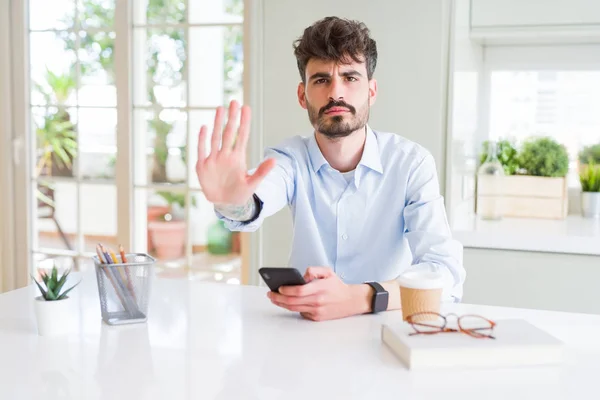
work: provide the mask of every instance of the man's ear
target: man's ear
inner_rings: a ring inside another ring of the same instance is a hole
[[[375,102],[377,95],[377,82],[374,78],[369,81],[369,105],[372,106]]]
[[[297,93],[299,104],[300,104],[302,108],[307,109],[306,100],[305,84],[301,81],[298,85]]]

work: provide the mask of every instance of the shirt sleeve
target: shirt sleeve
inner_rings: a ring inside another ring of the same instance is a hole
[[[403,214],[405,225],[405,233],[413,258],[413,265],[409,268],[412,270],[419,269],[438,272],[443,275],[445,283],[442,298],[444,302],[458,302],[462,300],[463,288],[466,272],[463,266],[463,248],[461,243],[453,239],[445,211],[444,200],[439,191],[439,184],[434,159],[429,153],[416,167],[409,177],[406,196],[406,202]]]
[[[232,231],[237,231],[252,232],[257,230],[261,225],[265,218],[274,214],[279,211],[285,206],[291,203],[294,191],[295,174],[294,161],[290,153],[284,149],[267,148],[264,153],[265,158],[274,158],[276,161],[276,165],[258,186],[255,193],[259,200],[259,214],[252,221],[244,222],[232,220],[226,217],[216,210],[214,210],[217,217],[224,222],[226,227]],[[251,169],[248,174],[253,174],[256,169]]]

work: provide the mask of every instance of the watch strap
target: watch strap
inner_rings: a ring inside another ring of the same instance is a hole
[[[384,289],[382,285],[377,282],[364,282],[369,285],[373,288],[375,292],[372,298],[371,303],[371,312],[376,313],[387,309],[387,298],[388,292]],[[385,307],[381,307],[381,309],[377,309],[378,299],[381,303],[381,297],[385,297]]]
[[[375,291],[377,293],[383,292],[387,291],[383,288],[383,286],[377,282],[366,282],[366,284],[370,285]]]

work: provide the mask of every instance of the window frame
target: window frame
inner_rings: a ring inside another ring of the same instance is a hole
[[[12,190],[3,192],[0,204],[14,208],[14,226],[5,227],[0,233],[0,262],[11,266],[5,276],[16,277],[15,284],[6,289],[12,289],[26,285],[35,266],[33,242],[33,224],[35,205],[32,200],[31,153],[30,99],[29,4],[29,0],[12,0],[1,5],[0,10],[9,9],[10,25],[4,28],[10,32],[10,40],[0,41],[0,50],[8,46],[10,70],[6,71],[0,64],[0,78],[11,82],[12,96],[10,104],[0,103],[0,115],[10,115],[0,127],[1,132],[9,124],[12,135],[3,135],[2,140],[10,141],[9,157],[0,160],[0,173],[4,173],[6,166],[10,167],[12,181],[9,186]],[[117,241],[128,248],[133,248],[135,223],[132,219],[136,190],[140,186],[134,184],[133,126],[134,112],[133,90],[130,78],[134,70],[133,51],[134,29],[133,18],[133,0],[115,0],[115,20],[113,30],[119,39],[119,46],[115,46],[114,64],[115,68],[115,86],[117,90],[117,105],[113,109],[117,109],[116,145],[120,149],[115,169],[128,172],[117,174],[113,182],[117,190]],[[241,0],[245,3],[242,23],[214,22],[183,24],[187,32],[191,26],[225,26],[238,25],[242,27],[244,60],[243,85],[244,103],[260,104],[260,95],[252,94],[250,88],[260,87],[263,80],[250,73],[252,66],[258,71],[262,70],[259,50],[251,60],[251,49],[260,49],[261,44],[249,40],[250,33],[261,32],[260,26],[248,24],[248,18],[255,17],[262,8],[263,2],[256,0]],[[242,235],[242,284],[257,281],[249,265],[259,265],[262,253],[259,249],[261,237],[250,239]],[[248,145],[248,161],[251,165],[262,158],[262,135],[252,135]],[[85,256],[86,250],[81,248],[72,252],[59,250],[43,253],[50,255],[59,255],[68,253],[74,257]],[[185,191],[189,199],[190,193],[202,192],[200,189],[185,185],[179,189]],[[191,257],[191,240],[186,240],[185,258]],[[259,132],[262,122],[254,117],[252,130]],[[82,235],[81,217],[77,220],[78,235]],[[143,185],[149,189],[164,187],[159,185]],[[187,223],[188,239],[191,232],[191,224]],[[191,222],[189,209],[186,214],[186,221]],[[22,161],[12,169],[14,160]],[[14,249],[9,255],[3,249]],[[189,104],[181,111],[188,112]],[[80,177],[79,183],[88,181]],[[188,153],[195,150],[188,148]],[[184,0],[186,4],[191,0]]]
[[[515,69],[526,71],[558,70],[600,71],[600,44],[580,44],[576,45],[541,45],[487,46],[483,47],[482,80],[482,99],[479,112],[481,119],[481,127],[476,138],[476,143],[481,143],[489,138],[490,124],[491,90],[491,75],[493,71]]]
[[[474,143],[482,143],[490,138],[491,90],[491,76],[494,71],[516,70],[525,71],[596,71],[600,72],[600,44],[592,44],[531,45],[519,45],[485,46],[483,50],[482,77],[482,100],[480,106],[479,113],[481,120],[481,129],[478,128]],[[575,172],[570,169],[569,173],[571,185],[569,187],[570,191],[575,188],[572,183],[576,181]]]

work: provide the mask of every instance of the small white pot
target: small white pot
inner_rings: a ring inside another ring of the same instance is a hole
[[[72,316],[72,299],[69,297],[63,300],[49,301],[44,300],[42,296],[35,297],[34,305],[38,329],[38,334],[41,336],[47,336],[62,335],[68,333],[70,326],[70,319]]]
[[[589,218],[600,218],[600,192],[581,192],[581,201],[582,213],[584,217]]]

